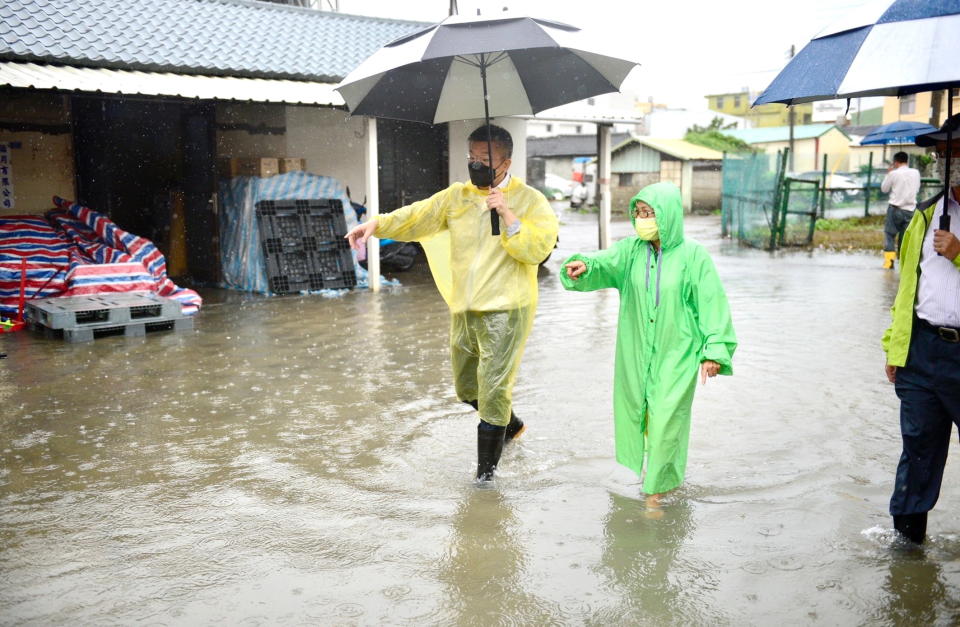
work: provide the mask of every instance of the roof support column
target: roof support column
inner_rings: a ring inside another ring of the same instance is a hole
[[[365,171],[367,219],[370,220],[376,219],[379,214],[379,201],[377,135],[377,120],[371,116],[366,119]],[[367,258],[368,280],[369,288],[374,292],[380,292],[380,252],[379,239],[375,237],[370,237],[367,244],[368,248]]]
[[[597,127],[597,153],[598,157],[597,178],[597,195],[599,203],[599,237],[598,248],[602,250],[608,248],[610,244],[611,200],[610,182],[612,154],[612,124],[599,123]]]

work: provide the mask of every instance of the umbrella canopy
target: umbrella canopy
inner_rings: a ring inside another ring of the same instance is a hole
[[[917,136],[939,130],[931,125],[919,122],[903,121],[898,121],[876,127],[861,140],[860,145],[873,145],[902,144],[913,143]]]
[[[860,7],[847,15],[843,21],[824,31],[806,45],[787,65],[753,104],[777,103],[794,104],[827,99],[875,96],[898,96],[960,86],[960,0],[895,0],[878,0]]]
[[[385,45],[349,74],[337,88],[353,114],[431,123],[521,114],[530,114],[597,95],[617,91],[628,73],[638,64],[607,52],[608,42],[599,43],[579,28],[556,22],[528,17],[471,17],[455,15],[439,23]]]

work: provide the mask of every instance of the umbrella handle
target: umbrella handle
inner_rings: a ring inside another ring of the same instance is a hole
[[[499,236],[500,232],[499,215],[495,209],[490,209],[491,227],[491,231],[493,236]]]

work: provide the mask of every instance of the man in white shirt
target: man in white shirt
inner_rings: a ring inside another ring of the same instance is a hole
[[[890,194],[884,229],[884,268],[892,269],[905,231],[913,216],[921,181],[919,171],[908,166],[908,154],[902,151],[894,154],[893,163],[881,184],[881,192]]]

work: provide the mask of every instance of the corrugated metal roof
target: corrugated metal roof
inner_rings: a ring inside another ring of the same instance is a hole
[[[333,90],[335,84],[290,80],[191,75],[96,68],[84,68],[28,63],[0,62],[0,86],[8,85],[13,87],[133,95],[166,96],[203,99],[327,105],[344,105],[343,99]]]
[[[597,152],[597,136],[593,134],[579,134],[575,135],[561,135],[545,137],[527,137],[527,157],[558,157],[595,156]],[[629,137],[629,133],[612,133],[612,145],[620,143]]]
[[[335,83],[386,42],[423,28],[424,23],[331,13],[251,0],[4,0],[0,5],[0,59],[143,71],[310,80]]]
[[[776,127],[764,127],[745,129],[734,129],[724,130],[723,133],[742,140],[749,144],[789,141],[790,126],[778,126]],[[834,128],[844,131],[834,124],[825,123],[821,124],[798,125],[794,127],[794,139],[807,139],[819,137]]]
[[[612,152],[616,152],[634,143],[638,143],[681,160],[722,160],[723,156],[721,152],[705,147],[690,143],[682,139],[664,138],[634,137],[615,147]]]

